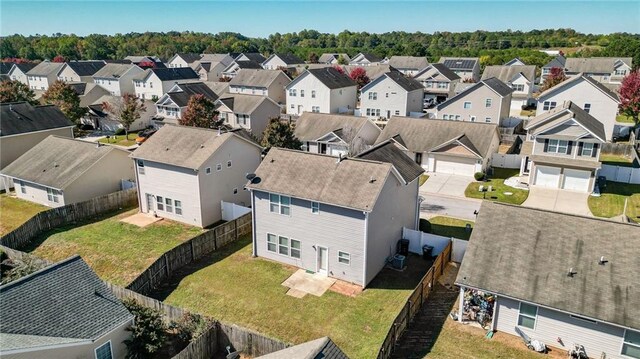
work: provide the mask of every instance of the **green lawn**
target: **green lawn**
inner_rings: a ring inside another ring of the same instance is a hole
[[[429,178],[429,176],[424,174],[420,176],[419,181],[419,186],[422,186]]]
[[[428,220],[431,224],[431,233],[438,235],[449,237],[452,237],[465,240],[469,239],[471,233],[466,231],[466,225],[470,224],[473,228],[474,222],[462,220],[460,219],[442,216],[437,216]]]
[[[619,114],[618,116],[617,114],[616,120],[617,122],[628,123],[634,123],[634,121],[633,117],[624,115],[625,114]]]
[[[522,117],[527,117],[531,116],[534,117],[536,113],[536,112],[535,108],[534,110],[521,110],[520,115]]]
[[[129,137],[128,141],[125,135],[119,135],[115,136],[111,135],[110,138],[103,138],[98,141],[101,143],[106,143],[113,144],[121,146],[127,146],[135,145],[135,138],[137,137],[137,133],[129,133]]]
[[[39,244],[32,253],[52,261],[58,261],[78,253],[99,276],[103,279],[119,285],[126,285],[164,253],[174,247],[200,233],[201,229],[166,220],[155,223],[144,228],[121,222],[120,219],[137,213],[137,208],[123,212],[112,214],[92,223],[81,223],[75,226],[62,227],[43,235],[39,240]]]
[[[0,236],[10,232],[24,223],[36,214],[44,210],[48,210],[48,207],[37,204],[6,195],[4,194],[0,195]]]
[[[625,201],[626,198],[630,198],[627,209],[627,215],[636,222],[640,222],[640,197],[640,185],[619,183],[617,182],[607,181],[605,190],[602,192],[600,197],[589,196],[588,203],[590,209],[594,216],[609,218],[617,216],[623,213]]]
[[[519,174],[519,169],[511,169],[493,168],[494,173],[490,181],[476,182],[471,183],[465,190],[465,196],[469,198],[474,198],[485,199],[518,205],[523,203],[528,198],[529,191],[515,188],[504,185],[504,180],[508,178]],[[492,185],[492,192],[480,192],[478,187],[482,185],[486,188]],[[504,194],[506,193],[511,193],[511,195]]]
[[[620,155],[610,154],[601,154],[600,157],[600,161],[604,164],[616,166],[629,167],[633,167],[633,162],[632,158]]]
[[[409,268],[403,272],[385,269],[375,278],[366,290],[355,297],[350,297],[330,291],[318,297],[309,294],[300,299],[285,295],[288,289],[280,284],[298,269],[261,258],[251,258],[251,237],[247,236],[215,253],[203,266],[193,270],[168,295],[164,302],[208,315],[214,318],[247,327],[269,336],[295,344],[329,335],[352,359],[365,358],[375,358],[392,322],[427,269],[426,264],[419,256],[410,256]]]

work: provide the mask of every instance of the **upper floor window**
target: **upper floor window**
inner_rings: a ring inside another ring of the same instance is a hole
[[[112,359],[111,341],[109,341],[95,349],[95,358],[98,359]]]
[[[311,92],[311,98],[316,98],[316,92],[317,91],[313,90]]]
[[[291,209],[290,210],[291,202],[291,198],[287,196],[283,196],[275,194],[270,194],[270,212],[274,213],[278,213],[284,215],[290,215]]]
[[[626,328],[623,340],[623,344],[621,354],[633,358],[640,359],[640,332],[631,330]]]
[[[145,165],[143,160],[137,160],[138,173],[142,175],[146,174],[145,173]]]
[[[449,84],[445,82],[438,82],[437,84],[437,88],[440,89],[447,89],[449,86]]]
[[[368,99],[371,100],[377,100],[377,92],[369,92],[368,95]]]
[[[471,102],[467,101],[465,101],[463,105],[463,108],[466,109],[471,109],[471,104],[472,106]]]
[[[626,70],[622,69],[623,70],[618,69],[616,70],[615,71],[615,75],[618,76],[625,76],[626,74]]]
[[[296,89],[289,89],[289,96],[293,96],[293,97],[297,96],[297,92]]]
[[[319,213],[319,203],[317,202],[311,202],[311,211],[314,215],[315,214]]]
[[[513,91],[522,92],[524,91],[524,84],[513,84],[512,87],[515,90]]]
[[[547,151],[544,152],[546,152],[562,154],[567,154],[569,142],[569,141],[564,140],[550,139],[548,141]]]
[[[227,163],[227,167],[230,168],[232,167],[232,160],[228,160]]]
[[[582,149],[580,153],[580,156],[592,157],[594,155],[595,151],[595,147],[593,143],[583,143],[582,145]]]
[[[544,111],[548,111],[553,109],[556,107],[557,103],[554,101],[546,101],[544,102],[543,103],[543,109]]]
[[[584,108],[583,108],[585,112],[589,113],[591,108],[591,104],[589,103],[585,103]]]
[[[304,90],[301,90],[300,93],[300,97],[304,97],[304,92],[305,94]]]

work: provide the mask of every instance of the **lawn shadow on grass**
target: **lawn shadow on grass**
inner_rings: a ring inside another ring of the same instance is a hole
[[[56,234],[65,232],[83,226],[102,221],[108,218],[117,216],[137,208],[135,205],[134,207],[124,208],[102,214],[98,216],[80,221],[72,222],[66,225],[54,228],[36,236],[35,238],[31,240],[29,244],[21,249],[22,252],[30,253],[34,251],[51,236]]]
[[[460,239],[465,240],[469,240],[472,231],[466,231],[465,227],[453,226],[431,223],[431,233],[437,235],[447,237],[451,237]]]
[[[172,275],[163,282],[159,287],[152,290],[147,296],[163,302],[172,292],[176,290],[183,279],[199,271],[224,259],[252,243],[252,239],[251,236],[245,236],[208,255],[177,270],[173,271]],[[230,287],[234,283],[229,283]]]
[[[423,259],[422,256],[416,254],[410,253],[406,260],[406,268],[402,271],[397,270],[386,267],[382,269],[366,288],[369,289],[384,289],[407,290],[411,290],[415,289],[434,262],[434,259]]]

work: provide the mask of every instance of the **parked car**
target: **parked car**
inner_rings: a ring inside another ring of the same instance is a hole
[[[424,99],[423,105],[425,108],[429,108],[435,105],[435,99],[433,98],[426,98],[428,99]]]
[[[136,144],[139,145],[140,145],[144,142],[156,132],[158,130],[152,129],[148,129],[141,131],[138,133],[138,137],[135,140]]]

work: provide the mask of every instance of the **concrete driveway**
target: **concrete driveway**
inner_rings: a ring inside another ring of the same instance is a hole
[[[588,206],[588,193],[556,189],[544,188],[535,186],[531,186],[529,196],[522,206],[542,209],[554,211],[585,216],[593,216]]]
[[[439,194],[448,196],[465,197],[464,191],[470,183],[474,182],[474,178],[472,177],[463,176],[439,173],[432,173],[430,172],[426,175],[429,175],[429,179],[420,187],[420,192],[427,194]]]

